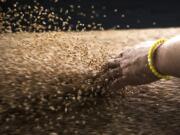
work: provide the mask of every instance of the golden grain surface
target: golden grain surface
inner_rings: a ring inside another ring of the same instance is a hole
[[[180,95],[179,90],[180,87],[178,78],[167,81],[159,81],[149,85],[137,87],[127,87],[125,90],[125,96],[116,93],[112,96],[98,96],[94,98],[90,95],[83,94],[90,88],[94,88],[95,80],[92,78],[101,71],[101,66],[111,57],[117,54],[126,47],[131,47],[141,42],[162,37],[168,38],[178,34],[180,30],[179,28],[170,28],[168,29],[127,30],[116,31],[112,31],[74,32],[59,32],[37,33],[8,33],[0,35],[0,126],[0,134],[15,134],[22,135],[27,134],[44,135],[57,134],[86,134],[90,135],[101,134],[105,134],[109,135],[122,133],[123,134],[161,134],[159,135],[169,134],[176,135],[179,131],[180,120],[179,113],[179,99]],[[97,86],[92,93],[96,93],[99,87],[103,89],[102,85],[97,83],[95,86]],[[112,92],[110,89],[106,93]]]
[[[4,87],[16,85],[18,78],[22,84],[17,88],[23,91],[34,90],[30,87],[34,81],[39,90],[44,90],[48,91],[47,88],[50,85],[47,83],[55,83],[52,89],[58,90],[60,86],[70,87],[72,89],[80,89],[77,85],[81,84],[84,88],[85,79],[88,76],[93,76],[97,74],[101,69],[104,63],[111,57],[119,53],[124,47],[129,46],[135,45],[148,39],[156,39],[163,36],[168,37],[179,31],[179,29],[168,29],[168,33],[166,29],[154,29],[150,30],[141,30],[113,31],[109,31],[80,32],[82,33],[74,32],[60,32],[38,33],[31,33],[1,34],[0,43],[0,64],[1,62],[0,71],[0,75],[7,79],[3,79],[1,76],[1,81],[3,81]],[[138,35],[142,35],[139,38]],[[154,35],[150,33],[155,33]]]

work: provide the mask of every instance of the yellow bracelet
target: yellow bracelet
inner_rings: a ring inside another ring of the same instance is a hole
[[[166,41],[165,39],[160,39],[156,41],[150,48],[148,52],[148,64],[151,71],[155,76],[161,79],[169,79],[169,76],[160,74],[155,67],[153,61],[154,51],[155,53],[156,49]]]

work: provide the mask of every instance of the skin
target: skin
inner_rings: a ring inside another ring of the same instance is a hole
[[[177,37],[174,37],[169,40],[157,50],[157,58],[155,59],[157,68],[161,73],[162,71],[162,74],[166,74],[176,77],[180,77],[180,58],[179,60],[180,56],[180,36],[175,36]]]
[[[149,41],[140,44],[132,48],[127,49],[122,52],[116,57],[110,60],[105,66],[105,70],[104,70],[106,78],[108,77],[106,76],[111,76],[108,78],[113,78],[111,86],[114,89],[118,89],[124,86],[129,85],[138,85],[150,83],[158,80],[160,79],[153,75],[148,66],[147,55],[148,55],[148,51],[150,47],[155,41]],[[166,75],[168,75],[176,77],[180,77],[180,47],[180,36],[177,36],[167,41],[157,49],[154,55],[154,62],[155,66],[160,73]]]

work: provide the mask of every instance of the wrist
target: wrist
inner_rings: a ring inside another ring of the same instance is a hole
[[[167,55],[167,50],[166,43],[165,43],[161,45],[156,49],[154,56],[154,62],[155,66],[159,73],[163,74],[164,75],[169,75],[168,69],[167,68],[167,64],[168,66],[166,55],[167,57],[166,53]]]

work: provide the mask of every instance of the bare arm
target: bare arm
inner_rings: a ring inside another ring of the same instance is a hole
[[[107,70],[105,70],[105,75],[107,79],[110,75],[112,79],[113,77],[112,86],[116,89],[117,89],[126,85],[137,85],[150,83],[158,80],[159,78],[156,77],[150,70],[148,65],[147,54],[148,56],[148,51],[150,47],[155,41],[150,41],[139,44],[138,46],[127,49],[122,52],[115,58],[111,60],[107,63]],[[155,56],[153,61],[155,62],[155,66],[159,72],[165,75],[168,75],[176,77],[180,77],[180,36],[179,36],[172,38],[167,41],[157,49],[154,55]],[[120,74],[121,75],[117,76],[117,71],[119,75]]]
[[[157,50],[157,56],[155,60],[156,60],[156,66],[159,71],[160,72],[164,74],[166,74],[176,77],[180,77],[180,36],[177,36],[169,40]]]

